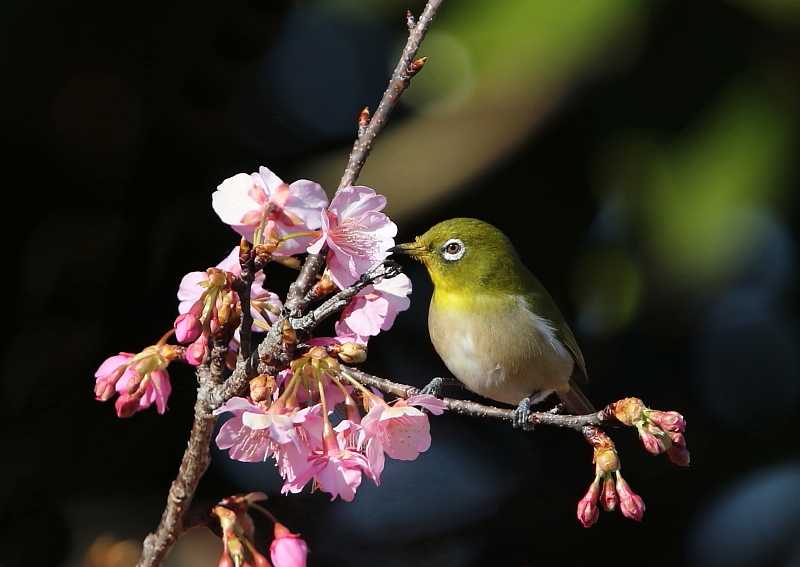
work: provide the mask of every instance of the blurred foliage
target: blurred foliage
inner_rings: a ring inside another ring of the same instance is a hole
[[[593,66],[607,64],[617,50],[629,49],[640,31],[648,5],[630,0],[578,0],[568,4],[522,0],[508,0],[501,2],[456,2],[446,4],[420,53],[430,58],[423,72],[415,78],[408,100],[421,106],[419,114],[406,121],[392,124],[372,153],[360,181],[379,188],[389,199],[391,213],[402,220],[484,172],[520,144],[548,109],[558,100],[557,94]],[[339,149],[302,166],[303,174],[322,181],[325,187],[335,187],[341,172],[342,154]],[[425,112],[424,104],[435,102],[435,112]],[[453,89],[453,74],[461,74],[456,83],[461,89]],[[396,18],[396,28],[403,30],[402,18]],[[535,190],[525,184],[517,190]],[[456,100],[443,100],[446,95]]]
[[[648,246],[676,283],[690,287],[719,282],[734,271],[753,239],[753,227],[747,213],[753,209],[776,208],[784,203],[786,175],[796,153],[794,121],[796,112],[782,101],[751,84],[730,87],[699,125],[671,146],[655,150],[645,163],[649,172],[642,186],[629,188],[644,225]]]

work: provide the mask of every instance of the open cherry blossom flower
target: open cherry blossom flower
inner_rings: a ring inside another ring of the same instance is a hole
[[[430,447],[431,441],[428,416],[416,406],[424,408],[436,415],[441,414],[444,410],[443,401],[430,395],[416,395],[405,400],[401,399],[390,405],[376,398],[373,406],[361,422],[366,438],[377,442],[374,451],[381,449],[391,458],[401,460],[413,460]]]
[[[216,438],[216,445],[223,450],[228,450],[230,459],[246,462],[263,462],[272,454],[269,436],[269,432],[263,429],[253,429],[245,425],[243,416],[246,412],[257,415],[266,413],[261,407],[253,404],[244,398],[238,397],[233,397],[222,406],[214,411],[214,415],[229,412],[233,414],[220,428]]]
[[[322,223],[321,213],[329,202],[321,185],[308,180],[299,180],[288,185],[270,170],[260,166],[259,173],[248,174],[240,173],[223,181],[212,195],[212,207],[222,220],[250,242],[260,243],[264,241],[261,237],[278,239],[292,234],[318,230]],[[303,235],[284,240],[275,251],[275,255],[290,255],[303,252],[314,235]]]
[[[394,246],[394,237],[397,232],[397,227],[382,211],[386,205],[385,197],[377,194],[372,188],[361,186],[353,186],[340,189],[333,198],[328,208],[322,215],[322,236],[307,248],[309,253],[319,253],[326,243],[329,248],[327,266],[332,280],[341,288],[351,285],[364,273],[388,256],[388,250]]]
[[[369,464],[365,456],[359,452],[347,448],[342,444],[337,447],[330,447],[312,452],[308,460],[309,466],[303,471],[297,475],[293,482],[287,482],[284,487],[284,491],[299,492],[313,478],[321,490],[330,494],[333,501],[338,497],[345,501],[352,501],[361,482],[363,473],[369,473]],[[337,442],[341,443],[340,437],[336,436]]]
[[[386,278],[363,289],[353,298],[345,309],[336,325],[337,336],[346,336],[365,337],[377,335],[381,331],[389,330],[393,324],[398,313],[407,310],[410,305],[409,295],[412,289],[411,280],[404,274],[400,274],[392,278]]]

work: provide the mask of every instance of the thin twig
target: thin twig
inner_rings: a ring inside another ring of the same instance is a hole
[[[336,293],[312,311],[300,318],[290,320],[292,327],[298,332],[309,332],[327,318],[343,310],[354,296],[364,288],[380,279],[393,277],[400,273],[399,265],[392,261],[386,261],[367,272],[354,284]]]
[[[406,15],[406,22],[409,27],[409,36],[399,61],[394,70],[389,83],[375,112],[363,132],[355,142],[349,156],[348,163],[340,182],[339,188],[350,186],[356,181],[370,152],[375,138],[380,133],[401,96],[408,86],[411,78],[421,67],[413,68],[414,59],[421,43],[427,31],[443,0],[429,0],[416,24],[412,26],[413,16]]]
[[[254,279],[255,265],[254,257],[252,246],[246,239],[242,238],[239,250],[239,261],[241,269],[240,280],[240,284],[237,290],[241,306],[240,345],[240,358],[247,359],[251,353],[251,340],[253,319],[250,306],[250,301],[251,287]]]
[[[598,426],[611,423],[618,423],[612,412],[608,407],[600,411],[585,415],[570,415],[556,414],[549,412],[531,412],[530,422],[536,425],[544,425],[572,429],[583,434],[583,429],[587,426]],[[450,398],[441,398],[448,411],[459,414],[481,418],[489,418],[507,421],[512,421],[514,410],[501,408],[470,401]],[[372,375],[352,367],[342,366],[343,371],[357,381],[367,386],[373,387],[385,393],[404,398],[421,393],[419,389],[409,385],[399,383]]]

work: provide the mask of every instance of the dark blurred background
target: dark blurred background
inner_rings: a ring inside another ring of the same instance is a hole
[[[592,476],[591,452],[575,434],[543,429],[526,436],[508,426],[453,416],[433,419],[433,447],[415,463],[389,462],[381,489],[363,484],[354,503],[328,502],[324,494],[281,497],[274,467],[233,463],[217,452],[197,498],[200,508],[233,491],[266,490],[272,511],[309,541],[313,565],[612,565],[800,566],[800,486],[797,267],[798,105],[800,90],[800,4],[793,0],[662,1],[608,0],[446,2],[420,53],[431,57],[378,142],[360,181],[387,195],[402,238],[411,238],[438,220],[460,215],[481,217],[502,227],[569,316],[589,363],[589,395],[598,405],[636,394],[653,407],[685,413],[693,466],[685,471],[645,454],[629,432],[617,433],[627,479],[648,505],[641,526],[606,513],[595,528],[582,530],[573,513]],[[186,368],[174,370],[170,412],[118,420],[111,405],[93,401],[93,371],[107,355],[151,345],[176,316],[176,287],[183,273],[216,264],[237,240],[210,208],[210,193],[226,177],[267,165],[288,181],[305,176],[334,189],[344,165],[360,108],[377,103],[405,36],[404,9],[422,10],[421,1],[247,2],[219,3],[3,2],[1,22],[4,240],[8,245],[3,355],[0,510],[0,565],[126,566],[135,558],[141,538],[156,525],[190,427],[194,377]],[[411,310],[400,316],[392,332],[373,340],[366,369],[418,385],[445,371],[426,338],[426,317],[431,285],[418,266],[408,267],[415,286]],[[171,567],[216,565],[220,543],[200,529],[185,536],[167,562]],[[278,269],[276,287],[289,277]]]

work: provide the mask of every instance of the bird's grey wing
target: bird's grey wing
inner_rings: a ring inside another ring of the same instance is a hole
[[[526,298],[530,309],[534,312],[549,320],[553,326],[557,337],[570,352],[577,366],[578,371],[573,373],[573,377],[577,378],[582,382],[588,382],[588,375],[584,358],[572,331],[552,298],[541,283],[529,272],[530,282],[529,286],[534,290]]]

